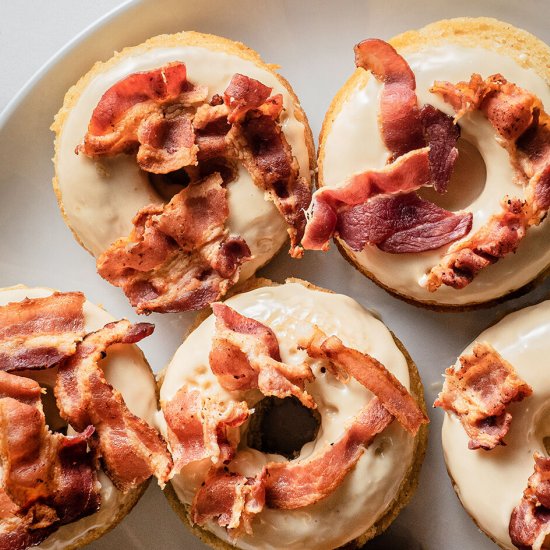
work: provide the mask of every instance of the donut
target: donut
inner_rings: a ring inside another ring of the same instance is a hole
[[[254,51],[239,42],[195,32],[157,36],[140,45],[124,49],[105,62],[99,62],[69,90],[51,128],[56,133],[53,184],[63,217],[79,243],[96,258],[98,273],[113,285],[121,287],[138,313],[198,310],[221,298],[232,286],[247,279],[272,258],[290,237],[290,255],[298,259],[303,253],[300,242],[306,222],[305,213],[311,199],[311,176],[315,164],[313,140],[307,119],[289,83]]]
[[[315,548],[358,547],[386,529],[410,499],[416,487],[427,441],[427,420],[419,374],[403,346],[381,322],[352,299],[291,278],[279,286],[267,280],[255,280],[248,290],[213,305],[214,313],[198,321],[161,376],[160,398],[163,415],[161,430],[169,443],[174,461],[174,475],[164,492],[181,519],[198,537],[213,548]]]
[[[548,412],[550,404],[550,386],[541,360],[549,350],[550,316],[550,300],[510,314],[484,332],[464,351],[455,365],[447,370],[443,389],[435,405],[446,410],[442,430],[442,442],[447,469],[456,492],[464,508],[482,531],[503,549],[526,548],[539,549],[550,528],[550,502],[542,496],[544,488],[548,496],[550,463],[548,456]]]
[[[408,31],[388,41],[368,38],[355,47],[357,69],[333,99],[322,126],[318,158],[318,190],[314,196],[303,243],[306,249],[327,250],[331,235],[345,258],[370,279],[396,296],[414,304],[435,309],[462,310],[492,303],[525,291],[544,275],[550,262],[550,225],[544,221],[550,202],[550,136],[546,109],[550,103],[549,47],[527,32],[491,18],[459,18],[435,22],[417,31]]]
[[[152,425],[158,407],[156,382],[148,364],[138,347],[132,344],[149,335],[154,327],[148,323],[131,324],[126,320],[116,321],[110,314],[90,302],[79,292],[58,292],[45,288],[30,288],[20,285],[0,289],[0,498],[0,548],[23,550],[30,547],[76,549],[88,544],[116,526],[136,504],[154,475],[163,486],[170,475],[172,460],[164,440]]]

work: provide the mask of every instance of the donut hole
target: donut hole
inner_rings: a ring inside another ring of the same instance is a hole
[[[66,435],[68,426],[67,422],[61,418],[57,405],[53,388],[49,386],[41,384],[41,387],[46,391],[41,394],[41,398],[43,409],[47,424],[52,432],[58,432]]]
[[[146,173],[150,184],[162,199],[167,202],[174,196],[189,185],[189,184],[210,176],[216,173],[220,174],[225,186],[237,178],[238,168],[236,164],[230,160],[222,157],[216,157],[200,161],[197,167],[190,167],[184,168],[165,174],[160,174]]]
[[[445,209],[453,212],[466,209],[479,197],[485,186],[487,175],[486,165],[480,152],[474,144],[463,138],[459,138],[457,143],[458,155],[447,191],[442,194],[438,193],[431,187],[424,187],[419,190],[419,196]]]
[[[255,411],[249,420],[247,436],[247,445],[252,448],[264,453],[281,455],[291,460],[297,457],[304,445],[314,440],[317,436],[321,421],[319,413],[302,405],[298,399],[294,397],[281,398],[269,396],[258,402],[255,406]]]

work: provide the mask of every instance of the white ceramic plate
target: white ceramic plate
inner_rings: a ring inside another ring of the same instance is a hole
[[[121,292],[96,276],[94,259],[79,247],[62,221],[51,186],[53,146],[49,127],[67,89],[98,60],[107,60],[115,49],[139,43],[152,35],[183,30],[199,30],[239,40],[258,50],[266,61],[282,65],[282,74],[290,80],[307,113],[316,136],[331,98],[353,69],[353,44],[366,37],[388,38],[400,32],[448,17],[489,15],[506,20],[550,42],[546,1],[442,0],[415,3],[406,0],[338,1],[310,1],[208,0],[152,0],[128,4],[97,23],[60,52],[31,81],[0,116],[0,287],[20,283],[84,291],[90,300],[104,304],[113,315],[137,319]],[[389,296],[349,266],[334,249],[327,255],[308,252],[302,261],[292,261],[284,251],[261,274],[282,282],[286,276],[297,276],[352,297],[377,312],[408,348],[422,375],[428,404],[432,403],[441,385],[441,373],[479,332],[513,309],[541,301],[548,295],[548,282],[524,297],[484,311],[443,315],[416,308]],[[495,546],[477,530],[460,505],[447,478],[440,444],[441,410],[431,411],[430,443],[417,495],[388,531],[365,548],[427,550],[491,549]],[[153,483],[143,499],[119,527],[89,547],[96,549],[133,548],[173,550],[180,549],[198,550],[206,547],[186,531]],[[153,368],[160,371],[176,349],[193,315],[150,316],[158,329],[142,346]]]

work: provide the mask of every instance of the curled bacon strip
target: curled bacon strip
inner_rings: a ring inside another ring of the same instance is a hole
[[[0,307],[0,371],[17,371],[31,369],[44,369],[52,367],[66,357],[75,353],[77,342],[82,338],[84,331],[84,318],[83,311],[84,295],[78,292],[64,293],[55,293],[43,298],[27,299]]]
[[[301,462],[271,463],[266,466],[266,503],[271,508],[294,509],[310,505],[315,503],[331,494],[341,483],[350,470],[354,467],[366,448],[371,444],[377,434],[381,433],[393,420],[393,416],[389,413],[386,406],[381,404],[378,398],[374,398],[362,410],[340,440],[330,446],[317,458]]]
[[[21,550],[40,543],[60,526],[94,513],[100,506],[100,496],[93,455],[87,452],[87,442],[93,432],[93,427],[87,427],[83,433],[70,437],[51,433],[47,428],[40,398],[41,388],[36,381],[5,373],[0,371],[0,456],[2,467],[2,483],[0,489],[0,549],[5,550]]]
[[[528,485],[524,492],[520,503],[514,509],[511,515],[509,526],[509,534],[513,544],[523,550],[541,550],[547,538],[550,534],[550,458],[544,456],[537,452],[534,456],[535,464],[534,473],[528,478]]]
[[[271,97],[258,106],[259,100],[265,97],[267,88],[257,81],[241,75],[235,75],[225,93],[226,101],[230,109],[234,109],[229,116],[229,120],[240,119],[235,122],[225,138],[234,151],[234,155],[241,161],[250,173],[256,185],[265,192],[289,225],[288,231],[291,242],[290,254],[294,257],[302,257],[303,251],[299,244],[302,239],[306,223],[305,211],[311,202],[311,190],[305,179],[299,175],[299,166],[277,120],[282,109],[282,96],[278,95]]]
[[[234,457],[239,438],[238,432],[230,429],[240,426],[248,419],[250,412],[245,402],[237,403],[231,402],[225,407],[201,395],[200,391],[184,387],[180,388],[174,397],[162,406],[168,429],[168,438],[174,462],[173,473],[177,473],[184,467],[190,463],[208,458],[216,465],[227,463]]]
[[[441,95],[457,112],[456,119],[468,112],[479,110],[485,115],[496,131],[501,143],[508,151],[519,178],[526,183],[526,200],[505,198],[502,202],[502,210],[491,217],[487,223],[468,239],[453,246],[440,264],[434,267],[428,275],[426,286],[428,290],[433,292],[443,284],[455,288],[462,288],[469,284],[481,270],[516,250],[529,227],[538,225],[545,217],[550,206],[550,118],[545,112],[539,99],[529,92],[507,81],[500,75],[493,75],[484,81],[479,74],[473,74],[469,82],[460,82],[455,85],[448,82],[436,82],[431,91]]]
[[[154,70],[132,74],[117,83],[104,93],[93,113],[83,143],[77,150],[91,157],[106,156],[132,152],[138,148],[137,158],[138,164],[145,170],[156,173],[166,173],[196,163],[197,148],[194,142],[193,128],[187,116],[169,111],[172,104],[181,108],[205,101],[208,90],[204,87],[194,87],[188,82],[185,65],[180,62],[173,62]]]
[[[191,309],[200,309],[221,297],[238,279],[241,264],[250,259],[250,250],[242,238],[229,235],[224,225],[228,216],[227,193],[220,175],[216,173],[202,181],[188,186],[173,197],[171,201],[163,207],[151,205],[139,211],[134,220],[134,229],[129,237],[118,240],[97,259],[98,273],[112,284],[121,287],[138,313],[185,311]]]
[[[106,472],[119,490],[126,492],[140,485],[152,475],[156,476],[161,485],[167,480],[172,467],[172,461],[164,442],[156,430],[129,411],[121,394],[108,383],[98,362],[103,358],[108,347],[121,343],[128,344],[135,343],[152,333],[154,326],[147,323],[130,324],[126,319],[108,324],[96,332],[88,334],[78,346],[76,353],[59,366],[55,392],[60,415],[79,431],[90,424],[96,428],[92,444],[102,458]]]
[[[256,477],[250,478],[231,472],[220,470],[211,472],[195,496],[192,506],[191,516],[193,522],[202,525],[211,519],[216,519],[219,525],[230,529],[233,536],[238,536],[243,530],[251,535],[251,521],[256,514],[262,511],[265,503],[269,508],[290,509],[297,509],[313,504],[333,493],[357,462],[365,450],[379,433],[383,431],[394,419],[375,397],[361,412],[345,432],[341,439],[326,449],[316,458],[302,462],[269,463]]]
[[[394,159],[413,150],[418,149],[424,146],[424,139],[415,90],[416,86],[415,76],[405,59],[397,53],[391,45],[382,40],[376,39],[366,39],[354,47],[356,65],[366,70],[370,70],[378,80],[384,83],[380,99],[380,108],[379,123],[383,140],[386,146],[392,154]]]
[[[302,243],[307,250],[328,250],[329,240],[338,227],[342,232],[345,223],[339,223],[339,215],[345,208],[364,204],[373,197],[383,194],[391,194],[412,191],[430,183],[429,148],[424,148],[402,156],[393,163],[378,171],[367,171],[353,176],[341,187],[323,187],[314,193],[312,207],[312,212],[308,221]]]
[[[249,478],[233,473],[213,469],[196,494],[191,507],[191,521],[199,525],[204,525],[209,519],[216,519],[219,525],[228,529],[235,539],[243,531],[252,535],[251,523],[255,515],[262,511],[265,503],[265,494],[264,475],[261,474],[255,478]]]
[[[307,351],[308,355],[316,359],[324,359],[331,362],[331,369],[338,377],[341,371],[354,378],[378,397],[381,403],[399,422],[403,427],[413,435],[417,433],[422,424],[428,423],[428,419],[411,395],[395,376],[390,372],[379,362],[368,354],[357,351],[344,345],[338,337],[334,336],[327,337],[320,329],[316,327],[311,337],[300,345]]]
[[[280,398],[293,396],[300,400],[303,405],[309,408],[317,408],[314,400],[304,389],[305,382],[313,380],[313,373],[307,365],[288,365],[282,362],[276,336],[270,328],[256,320],[243,316],[225,304],[217,303],[212,306],[216,319],[216,331],[210,354],[210,366],[223,388],[231,391],[257,388],[266,396],[276,396]]]
[[[460,420],[469,438],[468,449],[481,449],[490,450],[499,445],[504,445],[503,439],[510,427],[512,416],[506,409],[507,405],[514,401],[520,401],[532,393],[532,388],[517,375],[512,365],[502,358],[495,349],[486,343],[475,343],[472,354],[458,357],[462,367],[456,371],[453,367],[447,369],[443,389],[433,407],[442,407],[445,411],[455,413]]]

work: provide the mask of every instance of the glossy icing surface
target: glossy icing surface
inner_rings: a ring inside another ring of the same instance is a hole
[[[531,228],[515,254],[509,255],[483,271],[465,289],[457,290],[442,285],[435,293],[428,292],[423,285],[425,275],[445,254],[447,247],[418,254],[388,254],[371,245],[359,253],[347,249],[354,260],[375,276],[378,281],[401,294],[423,301],[434,301],[440,304],[456,305],[487,301],[519,288],[528,283],[550,263],[550,224],[546,221],[536,228]],[[388,153],[381,139],[377,121],[381,84],[366,74],[344,100],[326,138],[322,177],[325,186],[340,186],[351,174],[369,169],[379,169],[385,165]],[[474,71],[485,77],[497,73],[503,74],[507,79],[536,94],[547,108],[550,104],[550,90],[545,81],[532,70],[522,67],[515,60],[490,50],[447,43],[417,51],[400,50],[415,74],[419,104],[429,103],[449,114],[454,115],[454,109],[428,90],[436,79],[454,82],[468,80]],[[486,182],[480,194],[464,207],[473,214],[473,231],[479,228],[495,213],[500,212],[500,202],[505,195],[523,197],[523,189],[514,182],[514,172],[511,166],[508,153],[497,143],[492,125],[479,113],[469,113],[460,119],[462,138],[471,143],[481,154],[487,170]]]
[[[132,412],[149,422],[153,422],[157,407],[155,382],[149,367],[140,350],[136,346],[118,345],[110,347],[107,357],[101,362],[101,366],[109,383],[121,392],[126,403]],[[113,521],[125,499],[124,495],[117,490],[107,476],[101,470],[98,477],[101,484],[101,509],[92,515],[61,527],[37,547],[50,550],[60,550],[77,541],[93,529],[102,528]],[[19,285],[15,287],[0,289],[0,306],[27,298],[36,298],[50,295],[54,291],[44,288],[29,288]],[[85,330],[89,332],[97,330],[107,323],[115,320],[111,315],[98,306],[86,301],[84,305]],[[37,371],[31,376],[53,393],[55,382],[55,368],[44,371]]]
[[[196,46],[168,46],[164,48],[134,48],[112,66],[96,74],[83,91],[68,115],[58,140],[57,178],[66,215],[70,224],[85,247],[97,257],[116,239],[127,235],[132,227],[131,221],[136,212],[146,204],[163,202],[150,184],[146,175],[138,169],[135,159],[130,156],[121,155],[114,158],[95,161],[74,153],[74,148],[83,140],[92,113],[100,98],[107,89],[129,74],[153,69],[169,62],[178,60],[186,63],[188,78],[192,82],[208,86],[209,98],[216,93],[222,94],[234,74],[241,73],[256,79],[273,88],[273,93],[282,93],[285,110],[281,116],[282,128],[300,167],[300,174],[310,181],[309,162],[304,125],[295,118],[292,98],[286,89],[273,74],[251,61],[232,54]],[[240,234],[248,244],[255,258],[242,267],[241,276],[243,280],[251,276],[257,268],[267,262],[279,249],[287,238],[286,224],[272,203],[264,198],[264,193],[255,186],[249,173],[241,166],[238,179],[228,185],[230,215],[228,226],[231,233]]]
[[[359,536],[372,526],[394,498],[406,472],[413,460],[414,439],[394,421],[364,453],[355,467],[334,493],[314,505],[291,511],[265,508],[253,521],[254,536],[246,535],[236,541],[237,547],[245,549],[329,549],[337,547]],[[315,323],[328,334],[336,334],[347,345],[377,357],[408,389],[409,379],[407,361],[396,345],[388,329],[350,297],[308,289],[296,282],[278,286],[264,287],[230,298],[226,303],[241,313],[265,323],[273,329],[279,341],[283,361],[289,364],[300,364],[307,354],[296,347],[300,338],[308,335]],[[340,438],[346,426],[372,397],[371,393],[353,379],[347,384],[340,383],[330,374],[321,372],[322,362],[316,361],[311,365],[316,379],[305,387],[317,402],[322,424],[315,441],[305,444],[296,461],[318,456],[326,446]],[[208,357],[214,332],[214,319],[212,315],[191,333],[176,353],[167,369],[161,391],[161,401],[169,401],[183,384],[199,388],[206,394],[224,400],[245,398],[251,407],[262,395],[249,391],[245,396],[230,394],[221,389],[209,367]],[[208,469],[208,460],[187,467],[171,481],[181,501],[189,505]],[[246,436],[241,439],[238,453],[231,468],[252,477],[270,460],[286,460],[278,455],[268,455],[247,447]],[[228,540],[227,531],[210,522],[206,527],[223,540]]]
[[[514,549],[508,534],[508,528],[511,512],[520,501],[528,479],[534,470],[533,455],[535,451],[546,454],[543,438],[550,436],[550,381],[542,358],[550,354],[550,300],[535,306],[529,307],[509,315],[479,336],[476,341],[490,343],[514,368],[520,377],[533,388],[533,394],[521,402],[509,405],[507,409],[512,415],[511,427],[504,439],[506,446],[500,446],[490,451],[467,449],[468,438],[456,415],[445,414],[442,432],[444,453],[449,473],[456,483],[456,490],[467,512],[474,518],[478,525],[504,548]],[[473,344],[464,351],[471,351]]]

